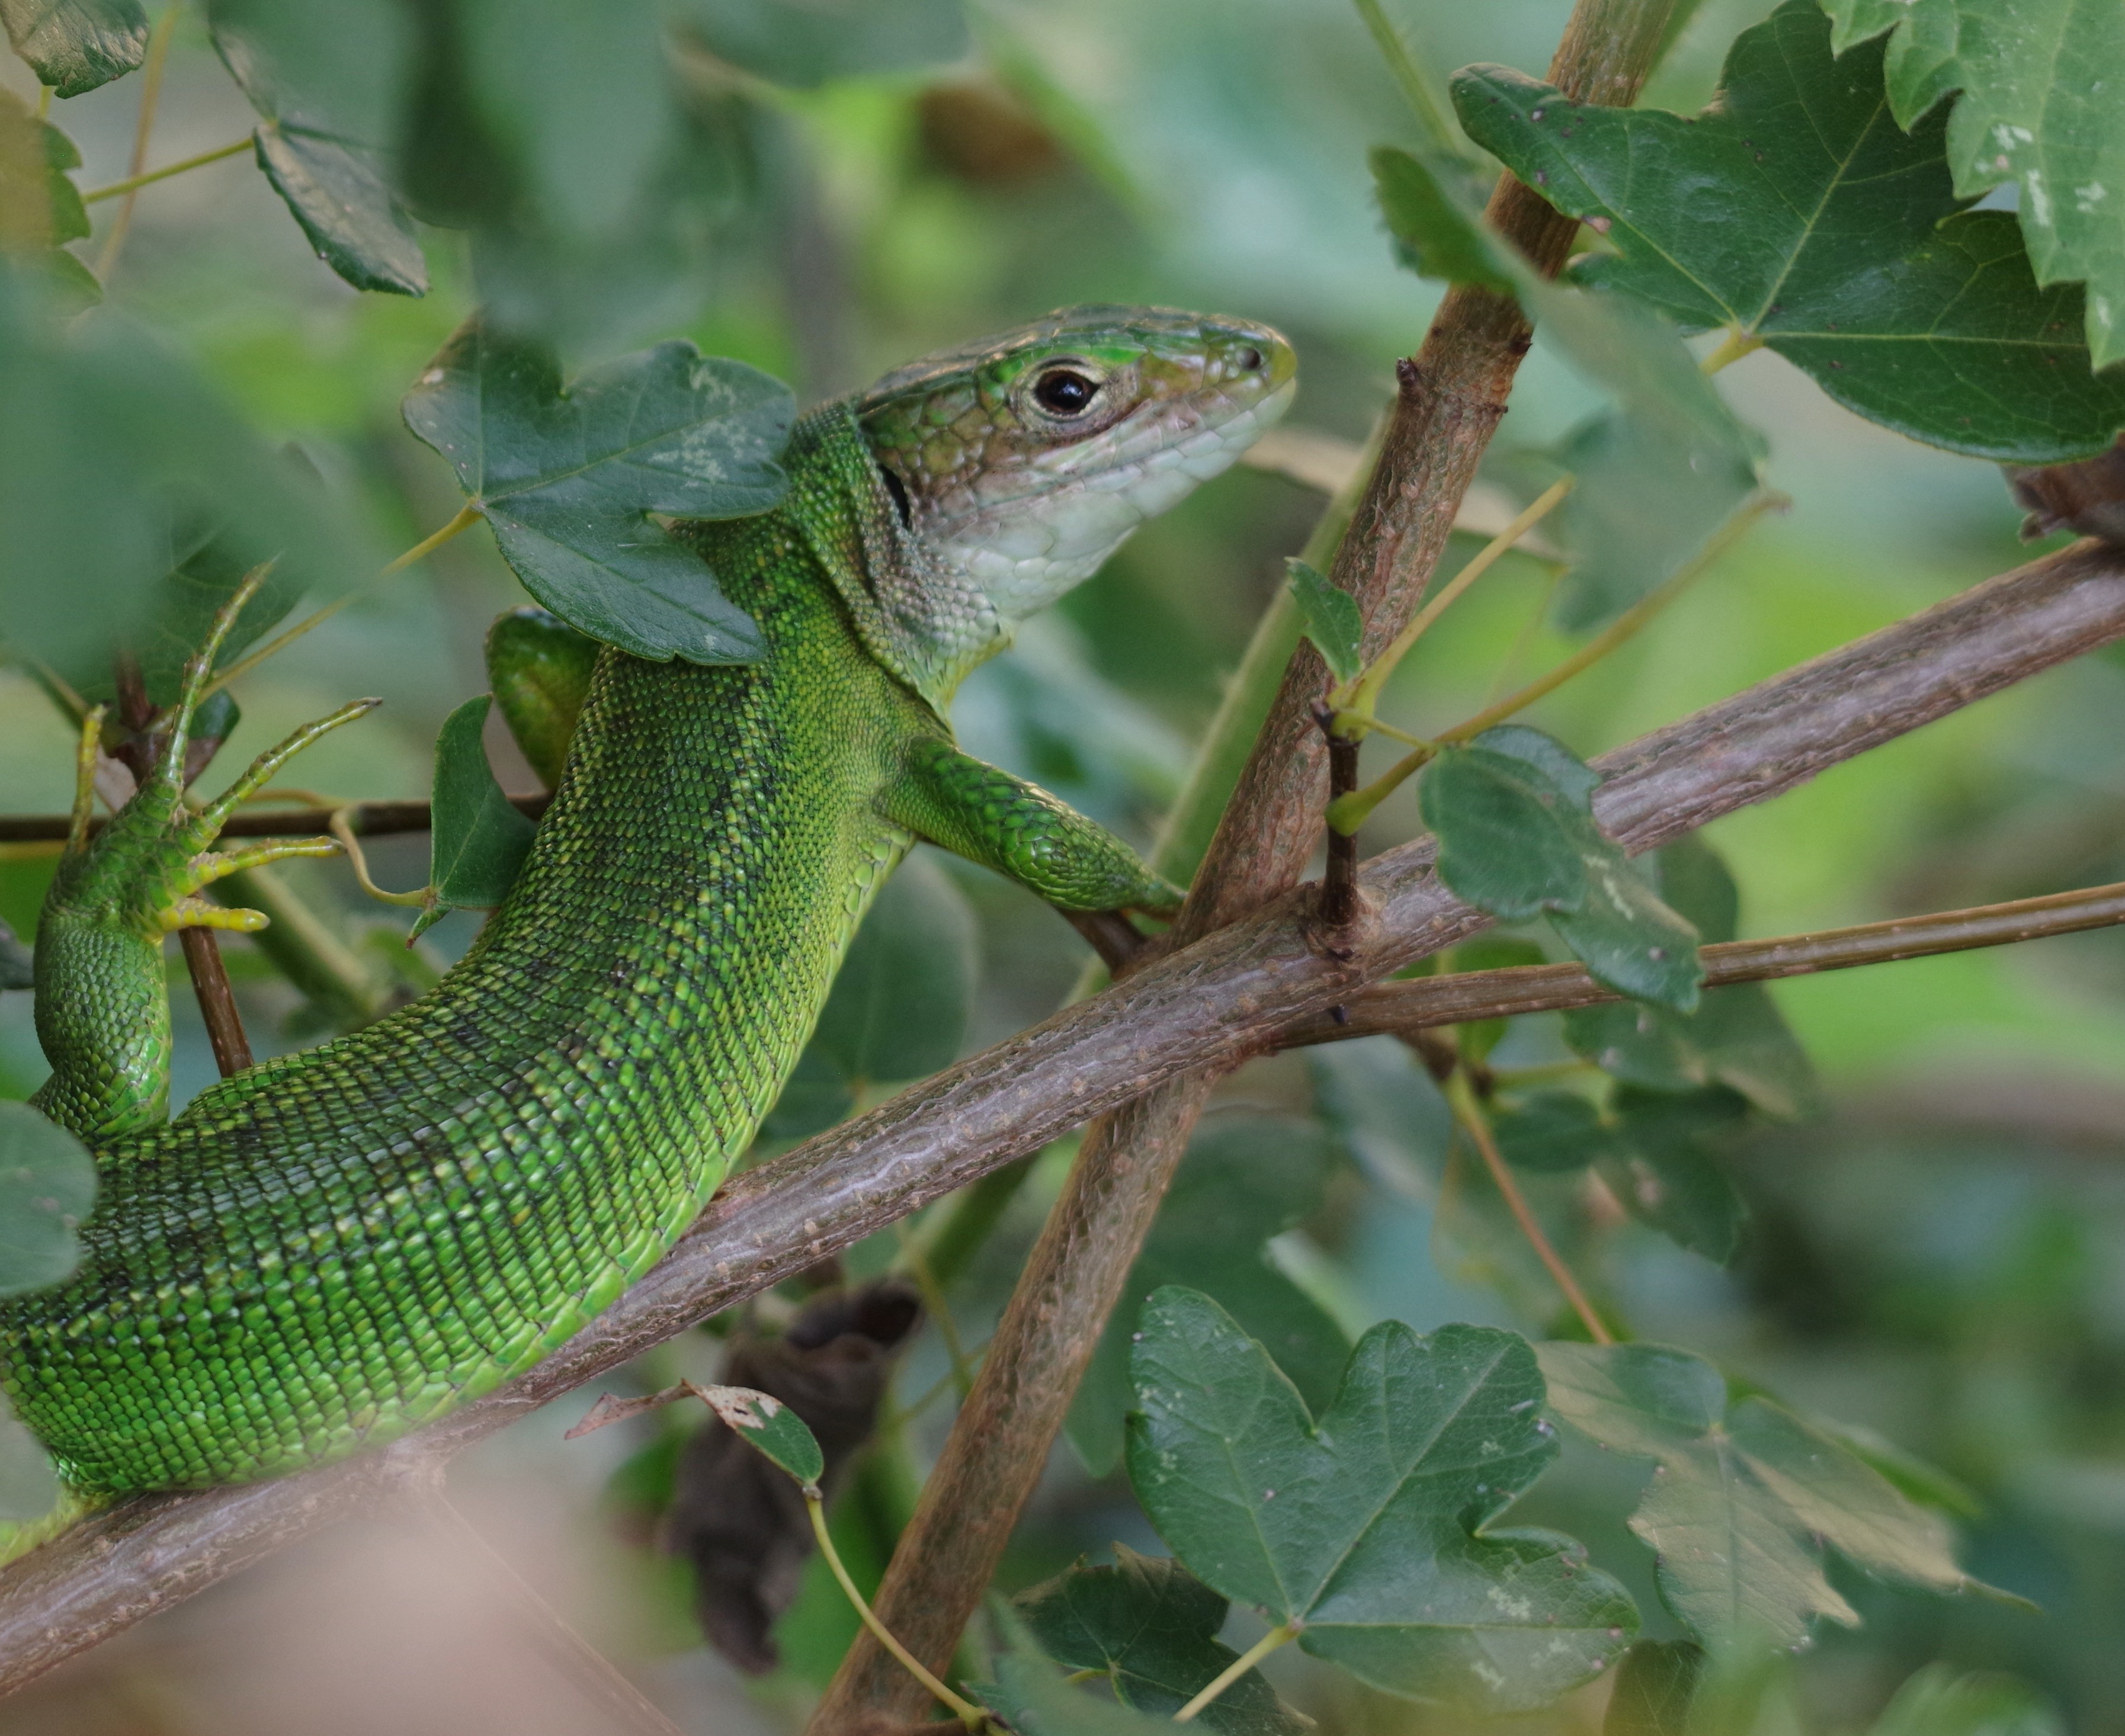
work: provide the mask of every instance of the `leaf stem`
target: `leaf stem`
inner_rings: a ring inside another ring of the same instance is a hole
[[[362,589],[359,584],[220,672],[205,690],[205,698],[266,661],[346,607]],[[379,570],[371,581],[390,576],[412,565],[463,532],[482,517],[478,502],[468,501],[451,520]]]
[[[158,16],[153,26],[146,54],[134,143],[129,168],[129,177],[139,178],[144,170],[146,156],[154,124],[163,77],[181,2],[172,0]],[[137,188],[125,194],[97,258],[94,273],[99,280],[107,280],[117,261],[130,228],[137,200]]]
[[[126,178],[81,194],[83,205],[134,192],[144,186],[233,156],[254,145],[253,136],[247,135],[238,140],[152,171],[132,174]]]
[[[1238,1657],[1175,1714],[1172,1721],[1188,1723],[1267,1655],[1297,1638],[1303,1629],[1303,1623],[1291,1621],[1279,1625]]]
[[[1567,474],[1538,496],[1460,569],[1362,674],[1341,707],[1345,715],[1338,718],[1338,730],[1361,736],[1370,726],[1379,693],[1401,660],[1453,603],[1571,492],[1577,478]],[[1342,696],[1331,694],[1331,703],[1337,703]]]
[[[980,1729],[989,1721],[988,1713],[954,1692],[908,1652],[880,1621],[859,1590],[835,1548],[826,1521],[822,1501],[817,1489],[806,1488],[803,1494],[813,1533],[822,1557],[866,1629],[938,1701],[950,1709],[970,1732]]]
[[[342,845],[362,891],[380,901],[401,906],[428,907],[432,889],[431,886],[406,892],[393,892],[379,886],[370,875],[363,850],[351,822],[356,805],[351,805],[336,810],[329,818],[328,830]]]
[[[1457,1070],[1446,1082],[1444,1094],[1456,1118],[1476,1146],[1513,1216],[1537,1255],[1596,1344],[1606,1346],[1615,1343],[1615,1339],[1545,1234],[1498,1149],[1486,1113],[1470,1086],[1465,1070]]]
[[[1435,756],[1441,746],[1465,743],[1560,688],[1633,637],[1677,598],[1765,510],[1789,503],[1786,496],[1761,489],[1748,499],[1690,561],[1582,648],[1532,682],[1439,735],[1436,742],[1416,748],[1372,783],[1329,805],[1327,823],[1339,832],[1353,833],[1386,797]]]
[[[1466,153],[1458,126],[1450,120],[1404,39],[1385,15],[1378,0],[1355,0],[1356,7],[1402,91],[1433,145],[1458,160],[1465,158]]]
[[[1716,374],[1729,365],[1764,346],[1764,340],[1737,327],[1728,328],[1723,341],[1704,357],[1700,364],[1701,372],[1708,376]]]

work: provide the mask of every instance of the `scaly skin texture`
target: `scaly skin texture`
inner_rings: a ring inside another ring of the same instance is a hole
[[[991,589],[938,553],[924,526],[949,516],[914,467],[889,487],[859,399],[815,412],[793,437],[786,504],[757,520],[683,527],[733,600],[759,621],[768,655],[744,667],[648,663],[608,649],[599,657],[557,792],[520,880],[465,958],[428,997],[353,1035],[228,1079],[158,1126],[168,1053],[160,933],[202,915],[199,827],[153,780],[57,881],[39,946],[40,1027],[55,1073],[40,1103],[95,1143],[101,1183],[77,1274],[50,1290],[0,1301],[0,1380],[75,1490],[111,1493],[249,1480],[384,1442],[516,1375],[577,1330],[671,1245],[747,1144],[808,1037],[846,942],[882,879],[919,833],[1018,876],[1066,907],[1163,907],[1174,896],[1121,844],[1042,793],[956,752],[939,710],[961,673],[1005,642],[1014,619],[1073,578],[1049,560],[1043,580]],[[1123,311],[1103,309],[998,341],[973,372],[1065,355],[1137,401],[1049,426],[1006,392],[991,413],[1036,421],[1025,453],[1076,449],[1076,481],[1028,491],[1020,528],[1103,469],[1103,441],[1133,464],[1147,416],[1188,435],[1224,426],[1232,456],[1289,398],[1289,351],[1270,332],[1147,312],[1129,355]],[[1072,344],[1095,327],[1106,347],[1095,360]]]

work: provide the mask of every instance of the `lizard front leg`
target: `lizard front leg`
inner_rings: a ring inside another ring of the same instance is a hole
[[[1153,873],[1127,844],[1044,790],[956,749],[948,740],[926,736],[909,748],[898,777],[879,798],[886,816],[918,836],[1006,876],[1065,911],[1078,912],[1133,910],[1166,915],[1178,909],[1183,892]]]

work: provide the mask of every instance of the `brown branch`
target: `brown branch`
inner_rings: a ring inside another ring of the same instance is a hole
[[[431,829],[430,803],[425,800],[386,800],[356,803],[348,809],[257,804],[238,812],[223,826],[221,838],[306,835],[326,832],[334,813],[350,812],[354,831],[364,837],[424,831]],[[65,840],[69,816],[61,815],[0,816],[0,844]],[[542,815],[552,797],[541,793],[511,797],[512,806],[535,820]],[[108,821],[100,819],[93,822],[92,830],[100,830]]]
[[[139,1498],[97,1517],[0,1573],[0,1692],[332,1521],[362,1510],[403,1487],[409,1470],[453,1453],[697,1323],[1168,1080],[1275,1047],[1290,1028],[1358,1000],[1360,987],[1486,927],[1487,919],[1451,897],[1430,873],[1430,844],[1421,840],[1375,858],[1360,877],[1374,914],[1347,963],[1326,959],[1308,947],[1299,896],[1210,936],[730,1183],[662,1263],[589,1328],[524,1376],[392,1448],[262,1484]],[[1653,848],[1724,814],[1778,795],[1835,764],[2125,634],[2125,552],[2085,543],[2005,575],[1604,757],[1595,809],[1605,827],[1633,851]]]
[[[1705,987],[1778,979],[2006,944],[2125,924],[2125,882],[2034,898],[1780,938],[1713,943],[1702,948]],[[1582,965],[1561,963],[1504,968],[1377,984],[1351,998],[1342,1019],[1314,1018],[1284,1033],[1285,1047],[1310,1046],[1377,1034],[1401,1035],[1424,1028],[1616,1002],[1626,998],[1599,985]]]
[[[874,1605],[884,1625],[932,1668],[944,1668],[992,1578],[1206,1099],[1211,1078],[1184,1079],[1090,1130],[1016,1288],[975,1385],[890,1563]],[[1532,333],[1516,301],[1484,289],[1458,285],[1443,300],[1417,356],[1397,364],[1398,396],[1374,468],[1332,563],[1331,579],[1355,600],[1364,623],[1362,656],[1376,658],[1415,613],[1496,426]],[[1330,675],[1315,647],[1299,642],[1171,938],[1184,948],[1258,909],[1298,881],[1320,830],[1326,744],[1312,715]],[[1581,100],[1628,105],[1650,67],[1674,0],[1579,0],[1550,68],[1552,82]],[[877,1644],[859,1635],[812,1720],[814,1736],[841,1736],[875,1722],[907,1723],[926,1710],[921,1694]],[[1546,274],[1561,268],[1577,226],[1508,175],[1489,202],[1488,218]],[[1338,865],[1322,949],[1332,962],[1361,953],[1370,913]]]
[[[214,929],[203,927],[187,927],[178,930],[180,943],[220,1075],[225,1079],[252,1066],[252,1056]]]

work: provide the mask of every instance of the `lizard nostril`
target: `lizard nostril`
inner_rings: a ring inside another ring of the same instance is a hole
[[[1243,371],[1256,371],[1263,365],[1263,357],[1261,352],[1255,347],[1248,346],[1238,351],[1235,359],[1239,368]]]

